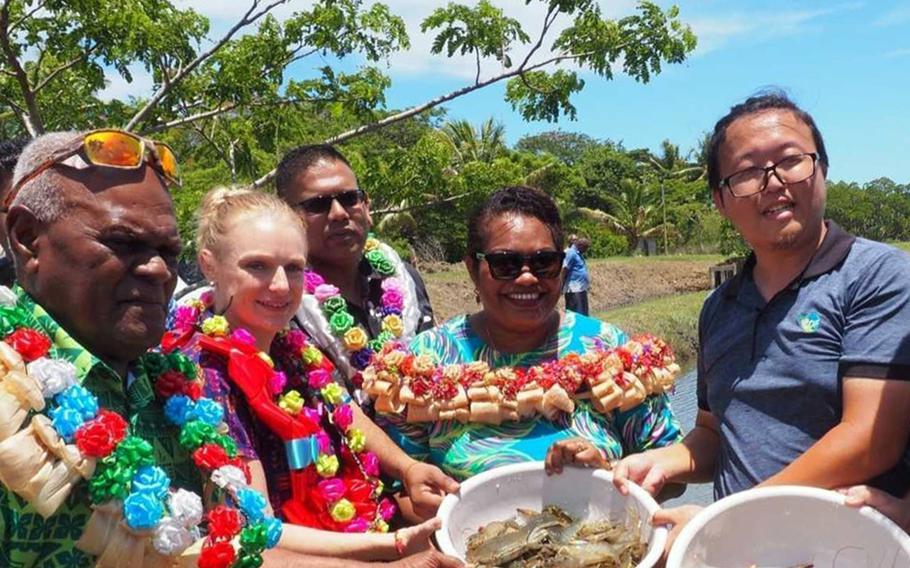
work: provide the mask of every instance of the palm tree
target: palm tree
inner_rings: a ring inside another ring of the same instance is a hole
[[[668,253],[668,234],[669,226],[666,215],[665,182],[669,179],[686,179],[691,182],[705,177],[706,170],[701,163],[690,162],[682,158],[679,146],[666,139],[661,142],[661,152],[659,156],[647,151],[639,151],[635,153],[639,164],[648,168],[656,175],[660,188],[660,205],[662,210],[663,228],[664,254]]]
[[[505,147],[505,130],[503,125],[490,118],[483,122],[479,132],[466,120],[461,119],[448,122],[441,128],[443,134],[454,150],[454,165],[457,169],[469,162],[476,161],[490,163],[504,153]]]
[[[642,239],[651,238],[663,231],[669,230],[673,225],[660,221],[657,214],[657,208],[660,202],[660,195],[655,187],[645,182],[629,179],[625,179],[620,182],[620,191],[618,195],[609,195],[605,197],[611,207],[611,213],[583,207],[579,208],[579,213],[588,218],[605,223],[618,233],[626,237],[630,254],[638,248]]]

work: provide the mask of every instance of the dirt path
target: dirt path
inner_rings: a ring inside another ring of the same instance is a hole
[[[592,285],[590,300],[591,314],[612,308],[659,297],[708,289],[710,285],[708,269],[720,261],[720,257],[710,256],[673,258],[625,258],[589,261]],[[439,322],[457,314],[475,311],[473,286],[462,264],[447,266],[442,270],[423,274]]]

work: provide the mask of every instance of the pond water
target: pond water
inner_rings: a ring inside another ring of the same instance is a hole
[[[670,395],[671,405],[685,432],[689,432],[693,428],[697,412],[696,377],[696,372],[694,368],[688,371],[678,379],[674,391]],[[671,507],[686,504],[708,505],[713,501],[713,487],[711,483],[705,484],[689,485],[683,495],[663,502],[663,507]]]

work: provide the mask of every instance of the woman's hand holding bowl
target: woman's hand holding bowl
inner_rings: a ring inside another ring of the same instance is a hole
[[[562,472],[564,465],[571,464],[584,467],[609,468],[609,463],[602,451],[589,441],[579,437],[559,441],[551,445],[545,458],[545,469],[548,475],[557,474]]]

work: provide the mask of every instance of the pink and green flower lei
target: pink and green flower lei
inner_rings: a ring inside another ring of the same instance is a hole
[[[404,331],[404,323],[402,317],[404,302],[403,284],[399,278],[393,277],[395,273],[394,266],[380,249],[380,242],[371,235],[366,242],[364,250],[364,257],[376,273],[383,277],[380,311],[382,315],[381,325],[382,331],[372,341],[362,326],[357,325],[337,287],[328,283],[316,272],[309,270],[305,274],[306,292],[316,298],[332,333],[348,352],[352,366],[359,371],[367,367],[373,354],[382,350],[385,345],[400,338]]]
[[[386,532],[396,507],[388,499],[382,498],[383,484],[379,479],[380,465],[376,455],[365,449],[366,439],[362,431],[352,426],[354,416],[351,400],[344,388],[333,381],[334,364],[299,330],[293,329],[281,333],[273,345],[273,352],[281,372],[266,352],[258,352],[258,357],[269,363],[273,369],[267,385],[272,399],[268,404],[275,404],[288,415],[312,424],[319,453],[302,471],[291,475],[301,475],[305,481],[303,493],[291,497],[299,503],[295,510],[298,517],[288,519],[299,524],[339,532]],[[224,316],[210,314],[212,294],[205,294],[201,299],[179,308],[175,316],[176,332],[185,337],[189,331],[199,330],[206,335],[250,351],[256,341],[246,329],[231,330]],[[321,425],[328,424],[335,430],[335,436],[331,436]],[[334,451],[333,437],[341,443],[341,452]],[[250,406],[255,414],[261,411],[258,403]],[[274,432],[283,439],[282,432]]]

